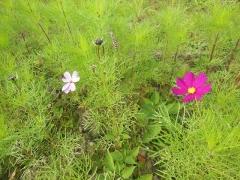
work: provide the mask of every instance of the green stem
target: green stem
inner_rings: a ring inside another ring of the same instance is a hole
[[[39,22],[37,23],[44,35],[48,41],[50,44],[51,42],[51,41],[48,35],[41,24]],[[33,13],[34,13],[28,0],[27,2],[28,6],[32,14]]]
[[[226,68],[228,71],[231,64],[235,58],[234,56],[236,52],[238,49],[240,43],[240,39],[239,37],[235,45],[235,46],[232,50],[230,54],[230,58],[228,60],[226,66]]]
[[[60,6],[64,17],[68,28],[68,30],[70,34],[73,41],[74,43],[73,33],[72,35],[72,30],[71,30],[69,22],[68,22],[66,14],[64,10],[62,1],[60,1]]]
[[[218,39],[219,39],[219,34],[218,32],[215,38],[214,43],[212,47],[209,60],[211,61],[213,58],[214,53]]]

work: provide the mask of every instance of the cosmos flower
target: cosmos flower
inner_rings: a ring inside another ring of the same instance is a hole
[[[184,103],[188,103],[192,101],[198,101],[202,100],[203,96],[211,91],[211,84],[207,83],[208,79],[205,73],[204,72],[200,73],[197,75],[195,75],[191,72],[187,72],[184,76],[183,78],[178,78],[176,79],[176,83],[177,87],[173,87],[172,90],[173,94],[177,95],[178,96],[183,96],[183,101]]]
[[[65,72],[63,76],[62,81],[65,83],[62,89],[62,91],[66,93],[67,95],[70,92],[77,90],[76,89],[75,83],[79,81],[80,79],[79,75],[77,71],[74,71],[72,74],[72,76],[69,72]]]

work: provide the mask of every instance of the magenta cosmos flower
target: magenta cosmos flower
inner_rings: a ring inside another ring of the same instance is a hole
[[[202,99],[204,95],[210,92],[211,90],[211,84],[207,83],[208,79],[205,73],[200,73],[197,75],[195,75],[191,72],[187,72],[182,79],[177,77],[176,82],[177,87],[173,87],[172,90],[173,94],[177,95],[178,96],[183,96],[183,102],[186,103],[193,101],[198,101]]]
[[[62,81],[65,83],[62,89],[62,91],[66,93],[67,95],[70,92],[77,90],[76,89],[75,83],[79,81],[80,79],[79,75],[77,71],[74,71],[72,74],[72,76],[69,72],[65,72],[63,76]]]

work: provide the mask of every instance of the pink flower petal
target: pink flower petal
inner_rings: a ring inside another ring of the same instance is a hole
[[[176,87],[172,88],[172,93],[176,95],[183,95],[187,93],[185,92],[187,92],[185,88],[179,88]]]
[[[69,88],[72,92],[76,90],[76,87],[74,83],[71,83]]]
[[[206,83],[208,78],[207,77],[205,73],[203,72],[199,74],[195,79],[193,83],[194,88],[195,87],[199,87],[205,84]]]
[[[196,93],[195,96],[195,100],[200,101],[203,99],[203,94],[200,94]]]
[[[197,94],[202,94],[203,95],[209,93],[212,89],[211,84],[206,84],[206,85],[199,87],[197,91]]]
[[[183,98],[183,102],[186,103],[188,103],[195,100],[195,95],[193,94],[189,94]]]
[[[69,72],[65,72],[64,74],[64,78],[63,76],[62,81],[66,83],[67,82],[71,82],[72,78],[71,79],[71,74]]]
[[[178,78],[177,78],[176,82],[177,86],[181,88],[182,89],[187,89],[186,85],[182,79]]]
[[[194,79],[194,74],[191,72],[187,72],[184,76],[183,81],[184,79],[184,83],[185,83],[187,87],[191,87],[193,84],[195,77]]]
[[[74,71],[72,74],[72,82],[78,82],[80,79],[79,75],[77,71]]]
[[[72,83],[67,83],[63,86],[62,91],[65,92],[67,95],[69,93],[71,89],[70,88],[70,87]]]

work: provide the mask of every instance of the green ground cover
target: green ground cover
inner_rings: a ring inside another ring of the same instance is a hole
[[[163,179],[189,180],[207,179],[240,179],[240,21],[240,4],[238,0],[0,0],[0,179],[53,180],[92,179],[105,180],[123,179],[153,180]],[[181,97],[177,97],[170,91],[176,84],[176,78],[190,71],[198,74],[205,71],[213,90],[203,97],[202,101],[183,103]],[[62,77],[65,71],[80,73],[80,81],[75,83],[76,91],[65,94],[62,90]],[[97,42],[101,38],[103,43]]]

